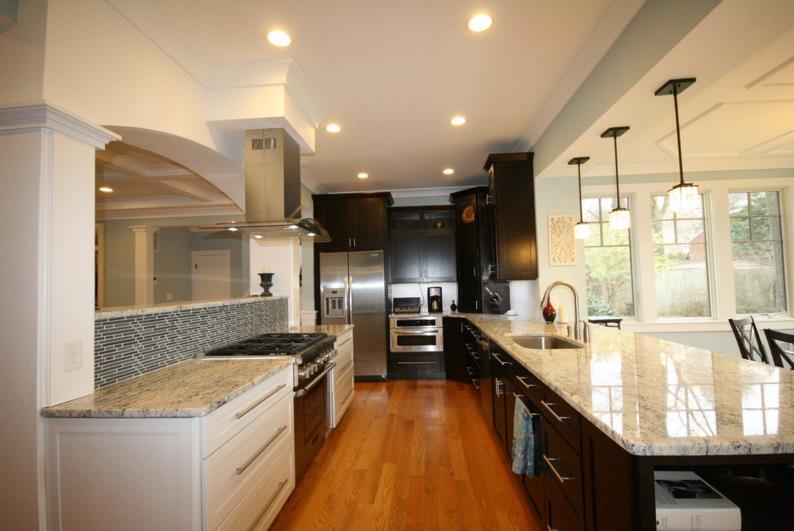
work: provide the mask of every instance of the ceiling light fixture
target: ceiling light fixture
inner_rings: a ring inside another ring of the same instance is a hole
[[[479,33],[485,31],[491,27],[493,21],[491,16],[483,13],[475,15],[469,19],[468,24],[468,28],[473,32]]]
[[[254,238],[257,239],[261,239],[264,237],[260,234],[254,234]]]
[[[102,186],[98,188],[99,191],[105,193],[110,193],[114,191],[113,188],[112,188],[108,186]]]
[[[287,227],[290,230],[297,230],[298,228],[298,226],[294,224],[292,224]]]
[[[578,177],[579,204],[580,216],[579,222],[574,225],[574,239],[584,240],[588,239],[590,235],[589,224],[583,221],[582,195],[581,174],[581,165],[589,160],[591,157],[574,157],[567,163],[570,165],[577,165]]]
[[[267,40],[273,45],[279,47],[286,47],[290,45],[292,41],[291,37],[285,32],[281,30],[272,30],[267,35]]]
[[[328,123],[325,128],[327,132],[334,134],[338,133],[341,131],[341,127],[336,123]]]
[[[461,126],[465,124],[466,123],[466,119],[464,116],[460,115],[455,115],[450,119],[450,123],[454,126]]]
[[[361,172],[357,174],[357,177],[360,179],[366,179],[369,177],[368,173],[364,172]]]
[[[455,171],[453,168],[446,168],[441,172],[445,175],[453,175]]]
[[[668,195],[670,202],[670,211],[677,213],[699,207],[700,200],[698,190],[698,186],[693,183],[688,183],[684,180],[678,106],[677,96],[696,81],[696,78],[685,78],[681,79],[672,79],[668,81],[654,93],[657,96],[673,94],[676,133],[680,181],[668,191]]]
[[[629,126],[611,127],[601,134],[602,139],[612,137],[614,144],[615,171],[616,183],[616,206],[608,215],[611,230],[624,230],[630,228],[631,220],[630,211],[626,208],[621,208],[620,203],[619,176],[618,167],[617,142],[617,138],[629,130]]]
[[[228,227],[228,229],[227,230],[231,232],[237,232],[238,230],[238,228],[234,227]]]

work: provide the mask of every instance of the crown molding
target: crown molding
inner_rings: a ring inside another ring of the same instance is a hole
[[[45,101],[40,101],[32,103],[0,107],[0,135],[12,134],[49,129],[71,137],[100,149],[104,149],[105,145],[112,141],[120,140],[121,136],[109,130],[81,118]]]

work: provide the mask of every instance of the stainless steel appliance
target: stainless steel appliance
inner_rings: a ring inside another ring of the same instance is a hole
[[[295,360],[293,382],[295,394],[294,411],[296,479],[302,477],[314,457],[324,442],[328,431],[327,412],[328,408],[329,386],[327,375],[335,365],[334,338],[321,333],[270,333],[260,335],[206,352],[202,356],[214,359],[249,359],[253,357],[288,357]]]
[[[417,315],[390,315],[390,352],[443,352],[443,320],[441,316]]]
[[[356,352],[355,375],[356,379],[387,379],[387,366],[386,289],[383,251],[372,251],[342,252],[320,252],[320,281],[321,303],[320,320],[321,324],[355,324],[353,331]]]
[[[441,313],[443,310],[442,291],[441,287],[435,286],[437,287],[428,287],[427,291],[428,297],[428,311],[431,313]]]

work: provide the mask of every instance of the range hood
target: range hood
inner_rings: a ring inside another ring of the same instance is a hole
[[[300,150],[298,145],[283,129],[249,130],[245,132],[245,162],[246,204],[245,221],[223,222],[198,228],[203,231],[239,231],[253,234],[264,239],[310,238],[317,242],[331,242],[328,233],[321,223],[312,218],[301,218]]]

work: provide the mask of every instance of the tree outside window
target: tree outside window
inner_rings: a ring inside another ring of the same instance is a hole
[[[785,272],[779,196],[779,192],[734,192],[729,194],[729,204],[734,281],[736,297],[736,312],[741,314],[786,312]]]
[[[609,228],[608,214],[615,206],[615,198],[590,198],[582,200],[584,221],[590,224],[590,238],[585,241],[585,253],[588,316],[635,316],[635,311],[630,236],[629,230],[614,231]],[[628,206],[628,198],[620,198],[624,207]]]
[[[702,194],[697,206],[687,211],[675,213],[670,210],[668,195],[651,197],[657,313],[661,317],[706,317],[711,315],[709,288],[709,270],[707,254],[707,243]]]

